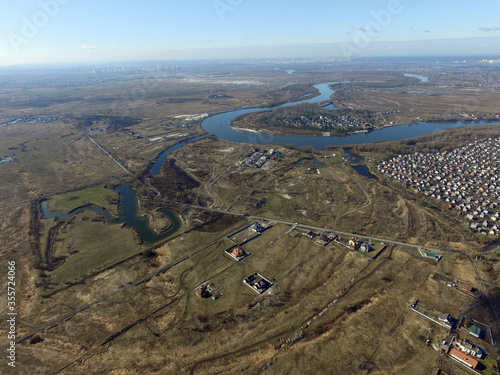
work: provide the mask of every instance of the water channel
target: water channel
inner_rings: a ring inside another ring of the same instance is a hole
[[[53,212],[48,209],[48,201],[44,200],[40,203],[43,219],[55,218],[58,220],[65,220],[70,218],[82,211],[87,210],[95,212],[105,217],[108,222],[112,224],[120,224],[124,223],[129,227],[134,228],[144,243],[154,243],[165,239],[177,231],[181,225],[179,218],[171,211],[167,210],[160,210],[168,218],[171,223],[170,228],[164,232],[159,234],[150,228],[148,218],[145,216],[138,215],[138,202],[136,192],[127,186],[120,186],[118,189],[120,196],[120,205],[121,217],[117,219],[108,211],[96,206],[90,205],[80,207],[66,214],[61,212]]]

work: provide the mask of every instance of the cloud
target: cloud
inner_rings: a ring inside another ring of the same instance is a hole
[[[213,41],[212,40],[211,38],[205,38],[204,41],[209,43]]]
[[[96,46],[92,45],[88,45],[84,44],[80,47],[83,49],[88,49],[93,50],[91,49],[96,49]]]
[[[500,31],[500,27],[494,26],[490,27],[484,26],[483,27],[479,27],[479,30],[487,32],[494,31]]]
[[[108,49],[116,49],[117,47],[113,45],[108,47],[110,48]]]
[[[380,33],[380,30],[376,29],[378,28],[373,27],[369,30],[359,25],[357,25],[352,28],[357,31],[361,31],[367,33],[369,32],[374,33]]]

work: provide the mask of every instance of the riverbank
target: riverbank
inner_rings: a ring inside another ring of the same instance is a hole
[[[164,213],[158,208],[152,212],[148,212],[143,215],[147,215],[149,226],[156,234],[161,235],[172,227],[172,223]]]

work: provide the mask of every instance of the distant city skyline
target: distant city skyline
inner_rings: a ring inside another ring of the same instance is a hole
[[[500,4],[499,0],[484,0],[479,4],[464,0],[434,2],[429,0],[360,0],[348,5],[340,1],[325,2],[316,0],[302,1],[276,0],[271,3],[260,0],[194,0],[187,2],[172,2],[152,0],[142,2],[109,0],[104,2],[67,0],[28,0],[21,2],[0,0],[4,10],[0,15],[0,65],[52,63],[230,58],[286,58],[319,57],[346,58],[376,56],[457,55],[500,56],[500,22],[498,18]]]

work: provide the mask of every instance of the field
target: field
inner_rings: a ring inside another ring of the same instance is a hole
[[[403,76],[408,66],[367,68],[357,63],[296,65],[293,76],[274,66],[244,67],[227,62],[224,73],[216,74],[216,66],[189,67],[181,71],[163,72],[150,79],[150,73],[125,74],[86,86],[32,87],[29,81],[24,89],[0,89],[0,122],[40,115],[51,122],[28,121],[0,127],[0,155],[15,160],[0,164],[0,258],[16,261],[17,354],[22,373],[47,374],[330,374],[424,374],[431,373],[464,374],[468,371],[433,348],[449,336],[449,330],[410,310],[416,297],[435,311],[470,316],[492,327],[493,339],[500,341],[500,256],[496,243],[484,243],[463,225],[463,218],[440,203],[404,187],[377,172],[377,161],[402,153],[446,150],[477,137],[500,137],[498,125],[456,129],[409,140],[321,149],[276,145],[262,146],[278,150],[284,156],[257,169],[241,165],[251,145],[228,142],[209,136],[169,153],[158,177],[150,174],[149,166],[160,153],[181,140],[204,134],[199,125],[204,114],[238,107],[276,105],[316,91],[310,85],[339,79],[348,83],[337,86],[333,101],[337,106],[368,107],[389,121],[463,117],[460,113],[488,118],[499,112],[496,93],[474,108],[461,108],[479,79],[458,66],[451,77],[430,66],[422,74],[429,75],[429,86]],[[65,212],[90,203],[117,214],[120,201],[113,188],[125,184],[137,191],[139,213],[149,215],[163,209],[175,210],[183,225],[170,237],[153,245],[140,244],[133,228],[109,223],[96,213],[86,210],[67,220],[41,219],[40,200],[48,198],[50,209]],[[373,245],[373,256],[365,256],[335,242],[323,247],[302,234],[309,231],[339,234],[344,244],[355,234]],[[251,290],[242,280],[256,272],[275,284],[261,295]],[[436,274],[475,288],[481,294],[465,294],[434,279]],[[369,179],[355,172],[347,160],[349,150],[378,178]],[[238,263],[224,252],[245,241],[243,248],[252,255]],[[423,258],[417,250],[422,246],[443,251],[440,262]],[[247,227],[256,221],[275,224],[258,236]],[[207,283],[216,298],[198,298],[194,290]],[[0,347],[8,345],[6,326],[0,327]],[[485,84],[483,94],[495,86],[495,72]],[[498,347],[487,347],[489,358],[498,357]],[[459,103],[447,113],[437,113],[449,103]],[[0,290],[0,299],[6,299],[6,288]],[[0,314],[6,315],[7,304],[2,304]],[[8,285],[5,271],[0,281]],[[324,163],[319,168],[310,159]]]
[[[62,257],[66,260],[53,271],[45,272],[48,279],[48,285],[45,292],[50,293],[61,288],[62,286],[80,281],[88,276],[104,269],[120,261],[138,253],[140,250],[136,244],[133,232],[130,228],[120,228],[120,225],[110,225],[104,224],[97,214],[85,212],[76,215],[75,219],[68,225],[61,229],[57,238],[57,242],[53,250],[53,257]]]
[[[0,154],[17,158],[14,162],[0,164],[0,199],[11,202],[72,190],[76,188],[114,180],[119,181],[124,175],[123,171],[86,138],[70,124],[62,122],[55,122],[47,124],[23,124],[0,127]]]
[[[118,214],[117,206],[118,200],[118,193],[110,190],[99,187],[94,187],[81,190],[74,192],[70,192],[58,195],[52,196],[49,202],[49,209],[52,211],[68,213],[73,210],[79,207],[91,204],[105,209],[115,214]]]

